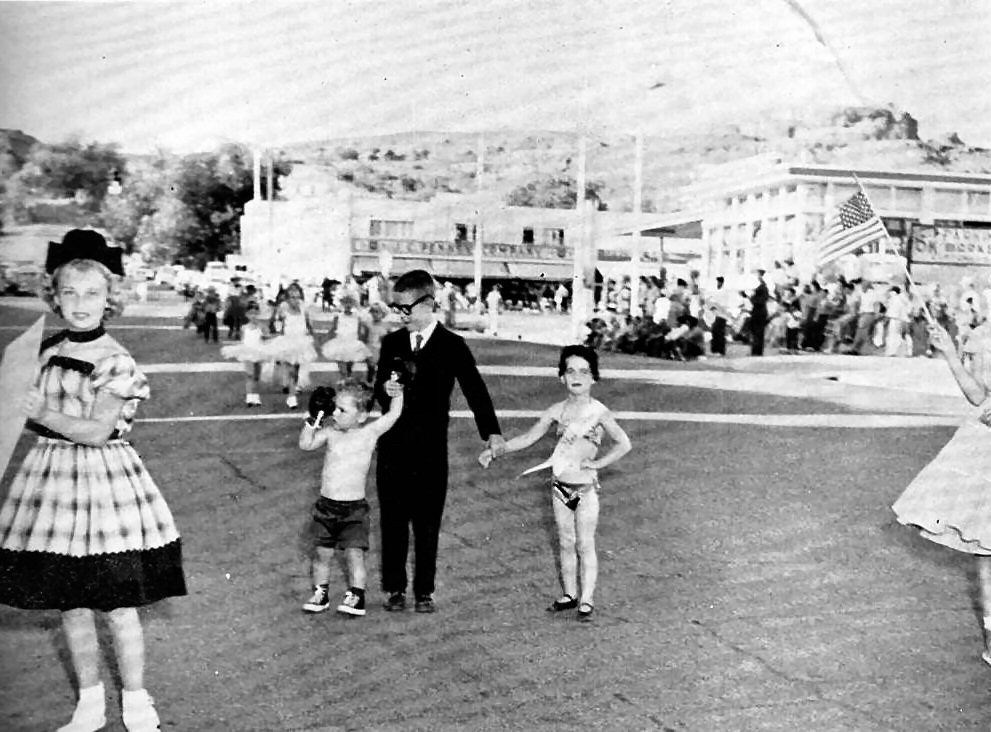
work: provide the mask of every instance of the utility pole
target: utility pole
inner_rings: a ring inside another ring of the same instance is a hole
[[[639,291],[642,243],[641,239],[642,217],[642,195],[643,139],[642,132],[638,131],[635,137],[634,180],[633,198],[634,226],[632,240],[632,248],[630,274],[630,314],[635,317],[641,315],[638,289]]]

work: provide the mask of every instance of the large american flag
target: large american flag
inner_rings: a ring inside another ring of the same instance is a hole
[[[883,223],[873,210],[866,196],[861,192],[857,192],[837,207],[826,221],[825,227],[819,239],[817,263],[820,267],[848,253],[853,252],[864,245],[887,236]]]

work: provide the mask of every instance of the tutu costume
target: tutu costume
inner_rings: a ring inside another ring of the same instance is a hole
[[[306,317],[303,312],[295,313],[284,309],[283,322],[284,324],[282,334],[273,338],[267,343],[266,348],[269,360],[275,360],[290,364],[308,364],[317,360],[318,355],[314,347],[312,339],[307,330]]]
[[[11,489],[0,510],[0,603],[26,609],[59,609],[86,608],[105,611],[146,605],[167,597],[186,595],[181,555],[181,540],[169,508],[134,448],[126,440],[139,402],[149,396],[148,382],[128,353],[119,350],[94,363],[56,355],[65,331],[42,343],[41,371],[36,383],[48,408],[79,418],[90,418],[98,394],[108,392],[126,402],[108,442],[100,447],[79,444],[30,421],[27,425],[40,435],[12,481]]]
[[[358,339],[359,317],[354,313],[349,314],[341,312],[337,316],[337,322],[336,335],[321,346],[321,353],[328,361],[357,362],[364,361],[370,357],[371,352],[367,345]]]
[[[223,358],[243,362],[249,370],[256,363],[264,362],[273,359],[268,346],[263,339],[263,333],[261,328],[254,324],[243,327],[241,341],[237,344],[221,346],[220,352]]]
[[[898,521],[903,524],[919,528],[922,536],[929,540],[969,554],[991,556],[991,428],[980,422],[978,413],[959,428],[951,439],[937,455],[915,478],[892,506]],[[991,386],[991,327],[982,324],[968,340],[962,352],[970,357],[970,372],[985,386]]]

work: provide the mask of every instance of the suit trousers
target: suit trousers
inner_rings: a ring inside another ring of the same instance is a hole
[[[446,497],[448,473],[446,435],[443,447],[414,455],[409,453],[380,448],[377,467],[377,489],[380,511],[381,549],[381,584],[385,593],[405,593],[408,584],[407,565],[410,534],[412,528],[414,554],[413,591],[416,597],[431,596],[435,590],[436,567],[439,537]]]

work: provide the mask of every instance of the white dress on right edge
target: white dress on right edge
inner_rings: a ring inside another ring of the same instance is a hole
[[[991,428],[978,421],[982,408],[958,429],[952,438],[929,464],[924,467],[892,506],[898,520],[901,524],[918,527],[924,538],[960,551],[976,555],[991,555]],[[991,324],[975,329],[962,350],[971,357],[970,371],[985,385],[991,385]]]

